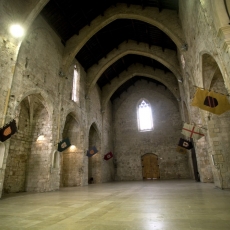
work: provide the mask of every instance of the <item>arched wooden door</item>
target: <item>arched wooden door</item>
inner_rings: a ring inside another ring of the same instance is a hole
[[[159,179],[160,177],[158,161],[158,156],[154,154],[144,154],[146,155],[142,156],[142,169],[143,179]]]

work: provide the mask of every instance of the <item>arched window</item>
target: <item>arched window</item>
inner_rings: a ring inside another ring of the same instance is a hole
[[[79,84],[79,75],[76,64],[74,67],[73,80],[72,95],[72,99],[74,102],[78,102],[79,98],[79,87],[80,89]]]
[[[152,112],[151,107],[147,100],[143,99],[142,99],[138,105],[137,107],[137,111],[138,125],[139,131],[151,131],[153,128],[153,123]]]

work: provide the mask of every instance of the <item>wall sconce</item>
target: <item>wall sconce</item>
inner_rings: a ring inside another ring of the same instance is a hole
[[[75,145],[71,145],[69,148],[69,151],[72,152],[76,152],[77,151],[77,147]]]
[[[37,139],[37,141],[41,141],[45,140],[45,138],[44,134],[40,134]]]

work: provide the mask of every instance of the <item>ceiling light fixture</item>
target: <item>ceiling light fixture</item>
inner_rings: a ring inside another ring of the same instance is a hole
[[[17,38],[22,37],[24,34],[24,29],[19,24],[15,24],[10,26],[10,31],[11,35]]]

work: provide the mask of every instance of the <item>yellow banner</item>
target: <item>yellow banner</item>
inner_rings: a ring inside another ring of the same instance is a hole
[[[230,110],[230,105],[226,96],[227,95],[224,95],[203,89],[199,88],[197,88],[195,95],[191,104],[193,106],[195,106],[201,109],[211,112],[211,113],[219,115],[229,110]]]

